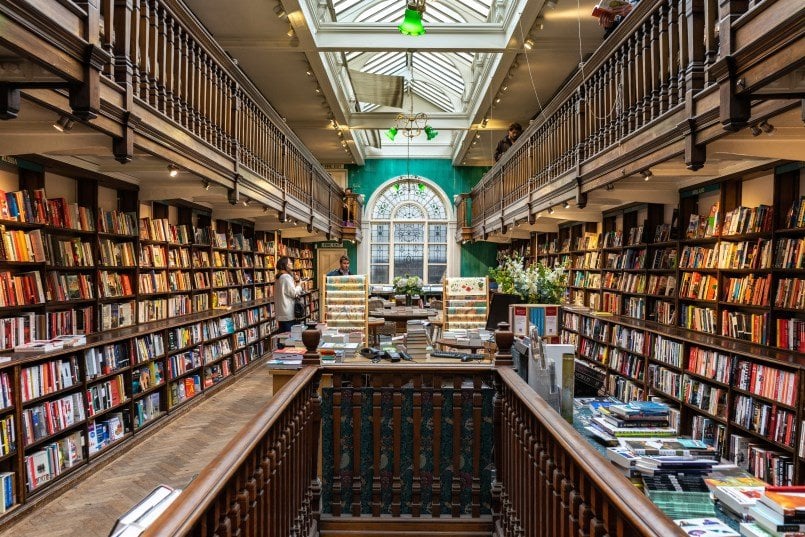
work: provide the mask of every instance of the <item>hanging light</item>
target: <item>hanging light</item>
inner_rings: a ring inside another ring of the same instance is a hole
[[[423,129],[426,135],[427,140],[429,141],[434,139],[439,134],[438,131],[434,130],[430,125],[426,125]]]
[[[398,129],[396,127],[392,127],[386,131],[385,135],[390,141],[394,141],[395,138],[398,133]]]
[[[403,22],[397,27],[401,34],[415,36],[423,35],[426,31],[422,23],[422,16],[425,10],[425,0],[409,0],[405,12]]]

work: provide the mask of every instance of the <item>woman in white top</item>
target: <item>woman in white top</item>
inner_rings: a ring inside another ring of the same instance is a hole
[[[275,282],[275,291],[274,295],[275,305],[275,312],[279,327],[279,332],[289,332],[295,320],[294,309],[295,299],[302,293],[302,289],[297,284],[298,278],[291,274],[291,260],[287,257],[281,257],[277,264],[278,275]]]

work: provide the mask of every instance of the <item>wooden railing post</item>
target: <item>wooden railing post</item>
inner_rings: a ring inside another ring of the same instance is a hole
[[[113,29],[109,27],[108,32],[114,32],[114,78],[117,84],[123,88],[123,108],[130,111],[133,107],[133,94],[137,69],[135,56],[137,44],[137,36],[139,16],[137,0],[115,0],[114,6]],[[123,163],[131,161],[134,155],[134,130],[131,120],[130,114],[125,114],[124,119],[122,136],[113,139],[113,153],[116,160]]]
[[[751,106],[748,92],[742,92],[744,82],[735,74],[733,25],[735,20],[747,10],[748,4],[747,0],[721,0],[719,6],[719,59],[711,64],[709,71],[709,76],[715,78],[719,88],[720,105],[719,110],[719,118],[725,130],[730,131],[737,131],[746,126],[751,114]]]
[[[704,87],[704,25],[705,21],[704,6],[704,0],[685,0],[685,26],[687,42],[687,64],[685,70],[685,108],[687,119],[686,123],[681,127],[685,137],[685,162],[688,169],[697,170],[703,167],[706,159],[706,152],[705,145],[696,143],[695,95]]]
[[[100,15],[99,0],[79,0],[75,3],[85,10],[87,14],[83,38],[87,43],[84,53],[83,62],[83,80],[79,83],[71,85],[69,91],[69,100],[72,111],[75,116],[86,121],[96,118],[100,110],[100,80],[102,72],[108,67],[111,58],[107,51],[103,49],[100,40]]]
[[[507,322],[500,322],[496,331],[495,332],[495,341],[497,348],[497,352],[495,356],[495,366],[514,366],[512,358],[511,349],[513,343],[514,337]]]

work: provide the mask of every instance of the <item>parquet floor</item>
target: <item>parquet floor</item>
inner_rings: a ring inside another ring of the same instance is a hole
[[[106,537],[119,516],[159,484],[163,483],[173,487],[184,488],[198,472],[214,458],[226,444],[271,396],[271,378],[265,365],[256,365],[244,375],[175,419],[170,423],[83,480],[54,500],[29,512],[10,528],[0,527],[0,537]]]

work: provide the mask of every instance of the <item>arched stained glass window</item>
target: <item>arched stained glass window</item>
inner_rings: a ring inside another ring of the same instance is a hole
[[[428,284],[439,284],[447,268],[447,210],[441,196],[424,182],[410,179],[404,179],[387,186],[374,203],[371,217],[370,250],[370,278],[372,284],[390,284],[395,276],[418,275]]]

